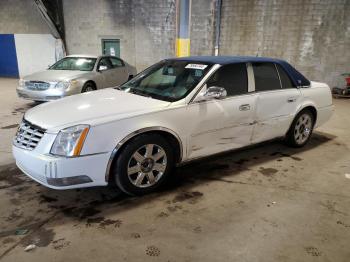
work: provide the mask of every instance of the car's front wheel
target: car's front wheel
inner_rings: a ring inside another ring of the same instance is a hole
[[[91,82],[86,82],[88,83],[85,83],[83,87],[81,92],[83,93],[88,92],[90,92],[96,90],[96,89],[95,85]]]
[[[166,181],[170,174],[174,165],[174,155],[171,147],[165,138],[157,134],[145,134],[132,139],[123,149],[113,166],[113,171],[115,182],[120,189],[126,193],[132,195],[142,195],[152,192],[160,187]]]
[[[293,147],[301,147],[305,145],[307,143],[311,136],[313,130],[314,124],[314,117],[312,113],[308,109],[301,111],[295,118],[286,136],[286,140],[287,144]]]

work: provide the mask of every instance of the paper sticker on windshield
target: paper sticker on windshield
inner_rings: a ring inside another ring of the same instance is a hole
[[[203,70],[209,65],[199,64],[189,64],[184,68],[191,69],[198,69]]]

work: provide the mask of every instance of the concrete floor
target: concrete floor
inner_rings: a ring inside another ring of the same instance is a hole
[[[350,180],[344,175],[350,172],[350,122],[349,118],[350,100],[335,100],[336,111],[331,121],[317,131],[308,145],[301,149],[288,148],[277,142],[267,143],[247,150],[230,153],[176,169],[173,186],[163,191],[140,198],[130,198],[108,188],[95,188],[65,191],[50,190],[28,179],[16,168],[11,153],[11,140],[24,112],[35,104],[17,98],[15,92],[16,80],[0,78],[0,261],[204,261],[350,261]],[[33,242],[37,247],[33,250],[25,253],[24,248]],[[16,229],[28,229],[24,235],[16,235]]]

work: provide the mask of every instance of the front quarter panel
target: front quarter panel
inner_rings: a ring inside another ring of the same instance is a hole
[[[185,117],[186,113],[186,107],[183,105],[176,105],[178,106],[168,108],[164,110],[159,111],[132,117],[95,126],[91,127],[82,150],[82,154],[90,154],[106,152],[112,152],[118,144],[118,143],[131,134],[142,129],[155,127],[156,128],[164,128],[170,130],[178,136],[181,141],[179,141],[183,146],[182,156],[186,156],[186,135],[188,131],[187,128],[190,124],[191,120]]]

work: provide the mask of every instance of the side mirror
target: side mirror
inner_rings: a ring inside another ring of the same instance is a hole
[[[102,72],[100,71],[104,71],[108,69],[107,66],[103,65],[99,65],[98,70],[98,71]]]
[[[225,88],[222,87],[212,86],[208,88],[207,89],[203,94],[199,94],[196,98],[195,101],[197,102],[202,101],[206,101],[216,99],[222,99],[226,97],[227,96],[227,92]]]

